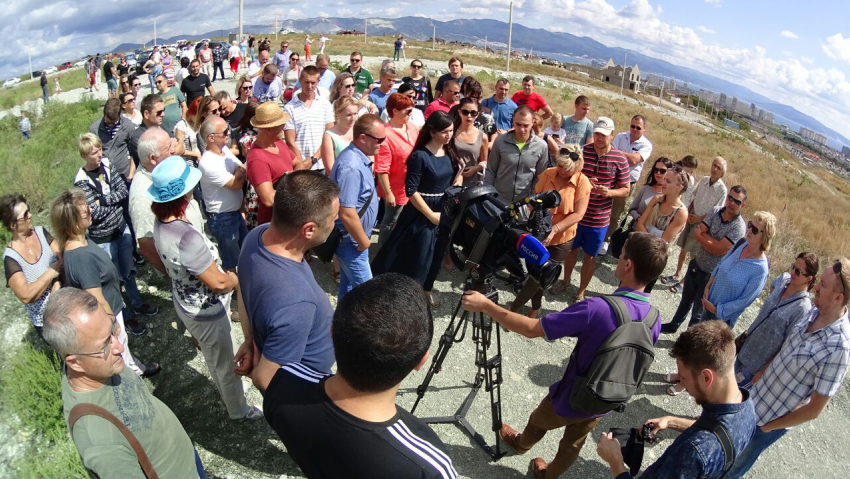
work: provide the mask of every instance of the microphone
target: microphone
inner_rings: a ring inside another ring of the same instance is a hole
[[[515,247],[518,254],[528,263],[537,266],[541,266],[549,260],[550,254],[546,247],[535,237],[527,233],[516,230],[511,230],[512,234],[517,236]]]

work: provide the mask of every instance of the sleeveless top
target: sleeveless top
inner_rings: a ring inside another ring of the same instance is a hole
[[[670,213],[666,215],[662,215],[660,211],[660,203],[658,206],[658,212],[654,224],[655,228],[657,228],[663,231],[669,226],[676,214],[679,209],[683,207],[681,204],[673,209]],[[671,245],[675,241],[675,237],[671,241]]]
[[[464,167],[472,166],[476,166],[480,157],[483,134],[479,129],[478,135],[473,143],[467,143],[456,137],[454,141],[459,157],[463,162]],[[468,186],[478,184],[478,175],[473,176],[468,178],[464,178],[463,186]]]
[[[10,247],[5,248],[3,256],[6,267],[7,279],[11,276],[9,267],[10,261],[14,261],[20,268],[12,270],[11,274],[21,270],[28,284],[33,282],[46,272],[50,265],[57,260],[51,249],[42,226],[35,226],[34,231],[39,241],[41,248],[41,255],[35,263],[30,263],[23,258],[17,251]],[[35,327],[41,327],[43,323],[43,312],[49,296],[51,287],[48,287],[41,296],[36,300],[24,305],[31,322]]]
[[[337,158],[340,154],[350,143],[348,140],[333,132],[329,130],[324,131],[329,135],[332,141],[334,149],[334,158]]]

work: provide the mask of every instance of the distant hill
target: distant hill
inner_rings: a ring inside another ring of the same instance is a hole
[[[617,47],[610,47],[590,38],[564,33],[531,28],[515,23],[512,35],[512,49],[533,50],[542,54],[553,53],[604,61],[613,58],[615,62],[621,62],[626,53],[630,64],[637,64],[643,74],[652,73],[675,78],[692,86],[726,94],[774,113],[776,121],[797,130],[801,125],[827,136],[831,146],[850,145],[850,140],[810,116],[799,111],[792,107],[772,100],[745,87],[717,77],[630,50]],[[392,35],[401,34],[417,40],[426,40],[431,37],[435,25],[438,38],[482,44],[485,37],[491,44],[504,46],[507,41],[507,23],[489,19],[461,19],[444,22],[422,17],[409,16],[394,19],[368,18],[368,35]],[[284,21],[281,28],[299,32],[324,33],[334,33],[341,30],[364,30],[364,19],[354,18],[328,17]],[[170,43],[183,38],[202,38],[216,36],[237,31],[232,30],[216,30],[200,35],[180,35],[165,39],[158,39],[158,43]],[[246,32],[267,31],[269,25],[245,25],[242,30]],[[140,45],[122,44],[116,51],[138,48]]]

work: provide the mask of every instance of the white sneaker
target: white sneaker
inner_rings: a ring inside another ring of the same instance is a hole
[[[258,406],[250,406],[248,413],[243,417],[238,419],[239,422],[244,422],[256,420],[263,418],[263,413],[262,409]]]
[[[602,246],[599,252],[599,255],[604,255],[608,254],[609,247],[609,243],[610,242],[607,241],[603,242]]]

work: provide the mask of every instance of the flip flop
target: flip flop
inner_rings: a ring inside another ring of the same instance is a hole
[[[683,290],[681,283],[677,283],[670,288],[669,289],[670,291],[676,294],[681,294]]]
[[[682,391],[677,390],[675,385],[671,385],[666,389],[666,393],[670,396],[677,396],[684,392],[684,388]]]
[[[678,379],[672,379],[672,377],[676,373],[667,373],[662,376],[662,380],[667,383],[673,384],[677,384],[681,381]]]

